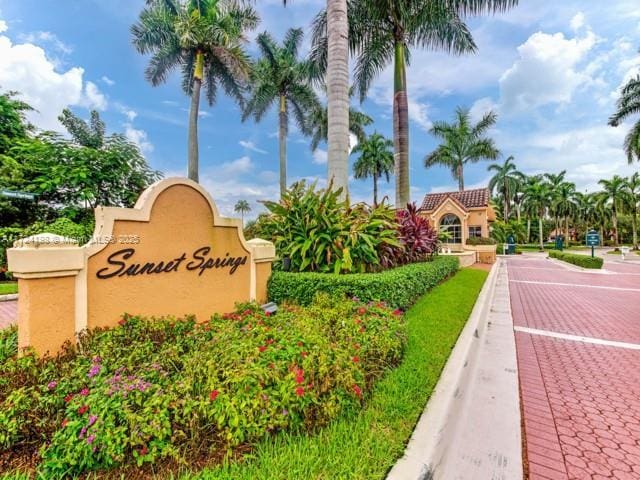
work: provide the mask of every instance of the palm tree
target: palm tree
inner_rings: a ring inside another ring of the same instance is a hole
[[[199,159],[197,128],[201,88],[204,86],[209,105],[213,105],[219,87],[241,104],[243,86],[249,77],[250,63],[243,46],[246,31],[254,29],[258,22],[258,16],[252,8],[234,0],[146,0],[147,5],[141,12],[137,23],[131,27],[134,47],[142,54],[152,54],[145,74],[147,79],[154,87],[164,83],[173,70],[180,68],[183,76],[182,86],[185,93],[191,97],[188,140],[188,177],[198,182]]]
[[[375,207],[378,203],[378,179],[384,175],[388,183],[391,174],[393,174],[394,163],[393,152],[393,142],[376,132],[357,145],[351,153],[358,153],[359,157],[353,165],[355,179],[373,178],[373,203]]]
[[[543,181],[542,175],[534,175],[532,176],[525,176],[524,180],[519,189],[518,199],[520,203],[520,207],[527,219],[527,243],[531,243],[531,220],[537,215],[537,207],[529,201],[529,198],[527,194],[528,190],[534,185]]]
[[[535,212],[538,219],[539,239],[540,250],[544,251],[544,243],[543,220],[545,215],[551,198],[551,194],[548,182],[541,181],[538,177],[538,180],[527,185],[525,193],[526,200],[532,210]]]
[[[462,20],[464,16],[505,10],[517,4],[517,0],[434,0],[430,1],[410,0],[350,0],[349,5],[349,48],[357,57],[354,70],[356,85],[363,101],[372,82],[390,63],[394,63],[394,89],[393,108],[396,182],[396,205],[404,205],[410,201],[409,180],[409,129],[406,69],[412,48],[440,49],[457,54],[461,54],[475,51],[476,46],[468,29]],[[326,35],[327,14],[321,14],[316,18],[314,32],[314,57],[326,61],[327,40]]]
[[[551,190],[552,200],[556,197],[559,187],[565,180],[566,170],[564,170],[557,174],[547,173],[543,174],[549,184]],[[550,213],[554,218],[554,226],[556,233],[560,228],[560,218],[553,205],[550,205]]]
[[[616,174],[611,180],[600,180],[598,183],[604,188],[600,194],[603,203],[611,208],[611,219],[615,237],[615,244],[619,245],[618,214],[623,210],[626,199],[626,180]]]
[[[609,125],[616,127],[629,116],[640,113],[640,74],[634,78],[630,79],[626,85],[622,88],[621,95],[617,103],[617,110],[609,119]],[[640,119],[633,126],[627,135],[624,142],[624,147],[629,165],[635,160],[640,160]]]
[[[312,152],[316,150],[322,141],[328,142],[328,107],[319,103],[309,114],[309,122],[311,130],[311,146]],[[349,132],[357,138],[358,142],[362,142],[366,137],[365,127],[373,124],[373,118],[364,113],[351,107],[349,109]]]
[[[565,225],[565,236],[567,243],[570,239],[569,222],[570,217],[575,213],[577,207],[576,204],[576,195],[575,184],[568,182],[563,182],[558,187],[555,193],[552,203],[553,208],[560,218],[564,219]]]
[[[240,200],[235,204],[234,209],[234,211],[241,214],[241,218],[244,226],[244,215],[250,212],[251,210],[250,204],[245,200]]]
[[[424,162],[427,168],[437,164],[442,165],[451,169],[453,177],[458,180],[460,191],[464,190],[464,165],[486,159],[494,160],[500,155],[492,139],[485,138],[484,133],[495,124],[497,117],[495,113],[489,110],[477,124],[471,124],[469,110],[458,107],[455,113],[456,119],[453,123],[435,122],[430,131],[433,135],[442,139],[443,143],[434,151],[425,157]]]
[[[626,201],[628,209],[631,214],[633,242],[633,248],[637,250],[638,248],[637,221],[638,209],[638,205],[640,201],[640,174],[636,172],[628,178],[625,183],[626,197]]]
[[[287,187],[286,175],[287,163],[287,142],[289,117],[292,113],[299,129],[304,133],[310,133],[306,113],[316,108],[318,101],[310,82],[309,66],[307,62],[301,61],[297,58],[300,44],[303,38],[303,29],[290,29],[286,34],[282,46],[278,45],[272,37],[267,32],[260,34],[257,38],[257,42],[262,58],[255,64],[252,74],[251,95],[246,105],[243,115],[243,121],[252,115],[256,121],[260,121],[272,105],[277,102],[279,115],[280,193],[284,193]]]
[[[488,186],[491,192],[496,188],[502,196],[504,209],[503,218],[506,223],[509,219],[510,211],[510,204],[514,199],[519,187],[523,182],[525,177],[517,168],[513,162],[514,156],[510,156],[501,164],[493,164],[488,167],[488,171],[495,171],[496,173],[491,179]]]

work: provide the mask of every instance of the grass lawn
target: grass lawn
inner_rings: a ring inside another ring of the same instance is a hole
[[[0,284],[0,295],[13,294],[18,293],[18,286],[17,282],[3,282],[1,283]]]
[[[483,270],[463,269],[451,279],[424,296],[407,312],[409,335],[407,348],[401,365],[386,375],[376,386],[366,408],[355,415],[341,418],[317,433],[303,436],[284,434],[263,441],[240,462],[207,469],[197,474],[183,474],[182,479],[229,479],[238,480],[303,478],[318,479],[348,478],[353,479],[382,479],[401,455],[419,417],[422,412],[455,343],[471,312],[478,294],[488,274]]]

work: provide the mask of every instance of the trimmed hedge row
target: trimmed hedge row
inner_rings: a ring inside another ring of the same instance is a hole
[[[288,300],[304,305],[310,304],[316,293],[321,291],[340,296],[356,297],[362,301],[383,301],[395,308],[408,308],[422,295],[458,270],[459,264],[457,257],[446,257],[437,257],[432,261],[411,264],[377,273],[347,274],[343,275],[305,272],[301,273],[285,272],[273,272],[268,284],[268,295],[270,300],[279,303]]]
[[[554,250],[550,250],[549,253],[549,257],[558,259],[578,266],[584,268],[597,269],[601,269],[603,265],[603,258],[597,257],[592,258],[591,256],[562,252]]]

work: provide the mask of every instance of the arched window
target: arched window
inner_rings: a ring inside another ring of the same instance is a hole
[[[458,244],[462,243],[462,239],[461,232],[462,232],[460,219],[456,215],[452,214],[447,214],[441,218],[440,223],[440,231],[448,232],[450,238],[446,240],[446,243],[454,243]]]

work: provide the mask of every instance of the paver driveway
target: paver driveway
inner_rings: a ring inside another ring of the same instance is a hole
[[[640,265],[604,265],[610,274],[577,272],[565,268],[540,257],[522,257],[508,259],[510,291],[518,360],[529,479],[640,479]]]

